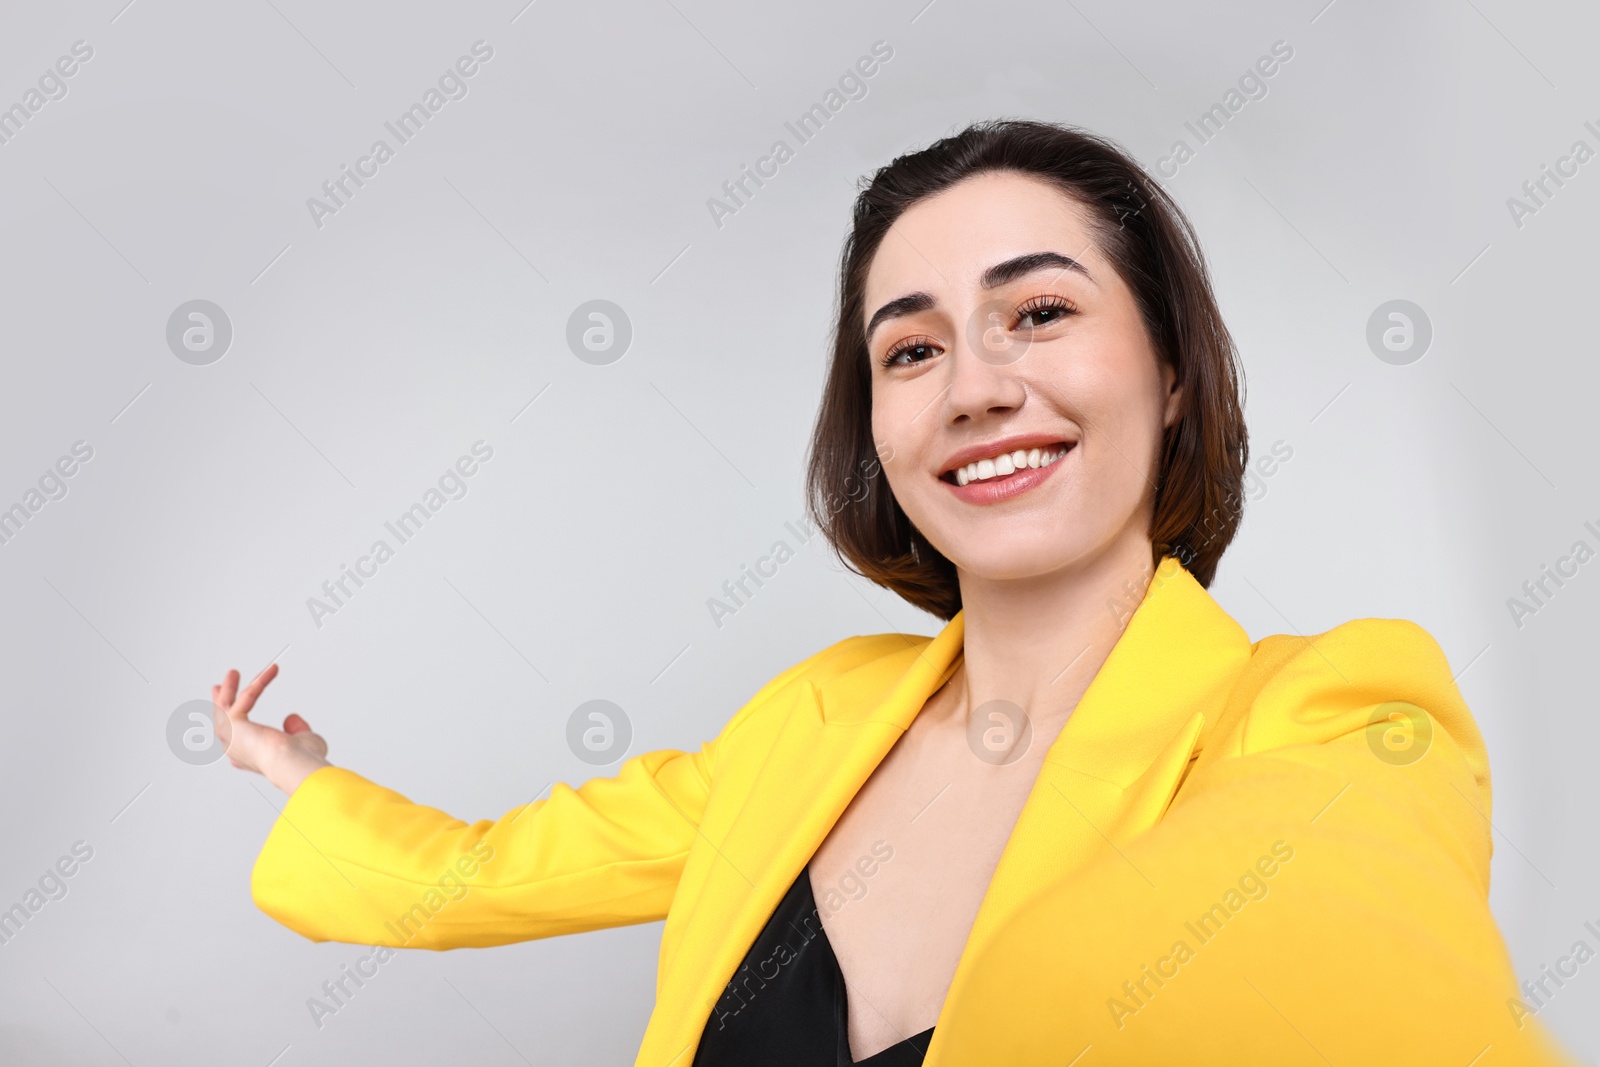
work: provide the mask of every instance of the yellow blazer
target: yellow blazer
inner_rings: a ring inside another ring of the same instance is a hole
[[[1090,688],[1052,745],[980,907],[925,1059],[928,1067],[958,1064],[1455,1064],[1565,1063],[1536,1018],[1556,987],[1520,991],[1486,900],[1492,847],[1485,746],[1435,641],[1412,622],[1364,618],[1316,636],[1249,637],[1172,557],[1167,557]],[[289,797],[252,870],[252,898],[266,914],[310,939],[431,949],[492,945],[663,919],[655,1007],[636,1061],[637,1067],[687,1067],[723,989],[783,895],[872,771],[960,661],[964,618],[959,613],[933,638],[892,634],[850,637],[774,677],[699,751],[651,751],[628,759],[617,772],[470,825],[336,766],[317,770]]]

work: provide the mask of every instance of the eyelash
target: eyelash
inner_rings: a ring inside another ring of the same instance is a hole
[[[1041,295],[1029,299],[1017,309],[1017,314],[1021,319],[1047,309],[1062,312],[1053,322],[1077,313],[1078,309],[1072,302],[1056,295]],[[934,347],[930,338],[913,337],[899,342],[888,351],[880,361],[881,365],[887,368],[893,366],[900,355],[917,348]]]
[[[1064,298],[1052,295],[1043,295],[1032,298],[1023,304],[1018,310],[1019,315],[1026,316],[1042,310],[1051,309],[1062,311],[1062,318],[1076,313],[1078,309],[1074,304]]]

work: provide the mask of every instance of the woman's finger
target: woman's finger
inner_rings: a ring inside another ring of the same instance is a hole
[[[233,731],[232,726],[232,721],[225,707],[214,707],[213,718],[213,729],[217,738],[224,746],[225,753],[231,745]]]
[[[264,689],[276,676],[278,672],[278,666],[274,663],[260,673],[239,695],[231,710],[237,715],[247,715]]]
[[[220,706],[227,708],[232,706],[235,700],[240,677],[237,669],[230,669],[220,687]]]

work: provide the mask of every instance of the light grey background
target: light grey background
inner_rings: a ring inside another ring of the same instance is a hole
[[[840,572],[816,539],[719,629],[706,602],[802,515],[802,457],[824,369],[837,257],[858,175],[981,117],[1068,120],[1116,138],[1151,168],[1276,40],[1295,54],[1167,184],[1198,225],[1247,368],[1253,448],[1286,442],[1294,456],[1264,486],[1212,590],[1252,635],[1320,631],[1361,615],[1414,618],[1441,642],[1487,738],[1494,776],[1493,907],[1524,978],[1565,952],[1599,916],[1593,671],[1600,562],[1590,563],[1519,629],[1505,602],[1600,520],[1593,410],[1600,161],[1590,162],[1519,228],[1506,201],[1600,122],[1594,7],[1550,2],[978,3],[962,0],[752,6],[711,0],[365,5],[100,1],[6,7],[0,27],[0,106],[10,106],[79,39],[95,54],[0,152],[0,304],[4,317],[0,508],[12,505],[79,439],[94,456],[1,552],[0,906],[10,907],[79,839],[95,853],[0,956],[0,1061],[35,1064],[631,1063],[651,1005],[659,925],[476,951],[403,953],[319,1030],[305,1002],[364,949],[306,942],[255,910],[247,877],[282,796],[224,761],[194,768],[168,750],[167,719],[234,665],[250,675],[283,650],[264,717],[298,711],[330,739],[335,762],[470,821],[598,773],[567,748],[566,717],[584,700],[611,699],[632,719],[632,753],[707,740],[766,679],[813,651],[856,632],[936,632],[939,622]],[[315,627],[305,603],[479,439],[494,457],[338,614]],[[334,216],[315,227],[305,204],[481,38],[494,58]],[[879,39],[894,56],[736,215],[715,225],[705,201],[761,155]],[[1401,367],[1378,360],[1364,339],[1372,310],[1397,297],[1425,308],[1435,335],[1423,359]],[[194,367],[166,347],[168,315],[197,297],[225,309],[235,336],[221,361]],[[1600,1050],[1600,963],[1588,964],[1540,1015],[1582,1058]],[[619,362],[594,367],[567,349],[567,317],[592,298],[625,308],[634,340]]]

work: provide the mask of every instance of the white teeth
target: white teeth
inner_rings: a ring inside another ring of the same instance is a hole
[[[1048,447],[1004,453],[991,459],[982,459],[958,468],[954,473],[957,484],[964,485],[997,477],[1004,477],[1024,468],[1037,468],[1051,465],[1065,455],[1069,448],[1061,446]]]

